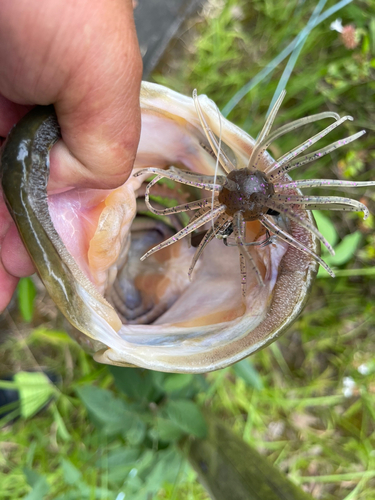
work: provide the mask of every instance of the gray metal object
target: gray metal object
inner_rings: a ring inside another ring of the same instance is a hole
[[[169,43],[177,34],[179,29],[184,21],[190,16],[199,10],[205,0],[138,0],[134,13],[136,28],[144,65],[143,72],[143,78],[146,79],[155,67],[167,48]]]

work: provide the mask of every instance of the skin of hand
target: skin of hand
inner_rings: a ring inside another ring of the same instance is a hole
[[[59,192],[76,187],[99,188],[114,188],[124,183],[130,174],[135,156],[140,134],[140,119],[139,96],[142,71],[142,63],[134,24],[132,0],[39,0],[35,3],[28,0],[2,0],[0,22],[0,146],[14,124],[34,105],[54,104],[63,137],[52,149],[50,158],[51,170],[48,192]],[[0,190],[0,314],[8,304],[19,279],[34,272],[34,268],[7,209]]]

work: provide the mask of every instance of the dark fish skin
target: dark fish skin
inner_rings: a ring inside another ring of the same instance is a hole
[[[265,457],[235,434],[229,427],[216,420],[214,416],[206,411],[205,414],[208,431],[205,438],[191,438],[185,442],[184,450],[190,463],[196,471],[201,482],[207,489],[212,500],[313,500],[313,497],[306,493],[293,483],[275,466]]]
[[[22,239],[41,278],[54,301],[72,325],[92,337],[86,326],[90,324],[90,312],[80,295],[80,289],[84,287],[93,298],[99,300],[105,308],[113,309],[94,289],[89,281],[78,268],[55,229],[49,213],[46,188],[49,176],[49,154],[51,147],[62,137],[53,106],[38,106],[33,109],[13,127],[3,147],[1,162],[2,189],[7,206],[16,224]]]

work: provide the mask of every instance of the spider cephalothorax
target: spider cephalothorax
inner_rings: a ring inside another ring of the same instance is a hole
[[[273,241],[271,233],[295,248],[311,256],[333,276],[333,272],[319,256],[300,242],[283,228],[276,217],[291,221],[313,233],[326,247],[334,255],[333,248],[316,227],[304,217],[300,216],[301,210],[324,210],[363,211],[366,219],[369,213],[365,205],[351,198],[332,196],[301,196],[299,189],[318,186],[334,188],[357,187],[375,185],[375,182],[358,182],[323,179],[292,181],[284,175],[289,171],[313,161],[348,143],[353,141],[365,133],[363,130],[351,136],[301,157],[299,155],[346,120],[354,120],[349,116],[340,117],[336,112],[324,112],[291,122],[270,133],[274,119],[285,95],[284,90],[276,102],[254,146],[247,168],[236,169],[221,147],[221,142],[208,125],[195,90],[193,96],[199,119],[212,150],[226,175],[205,176],[171,167],[167,170],[152,168],[143,169],[134,175],[158,174],[147,186],[145,199],[149,210],[158,215],[165,215],[196,210],[188,225],[173,236],[150,250],[140,259],[143,260],[153,253],[181,239],[211,221],[211,227],[206,231],[197,248],[189,270],[190,278],[197,261],[207,244],[215,237],[222,238],[226,244],[229,236],[233,234],[235,242],[239,249],[242,293],[246,295],[246,284],[247,278],[246,263],[250,265],[257,278],[260,285],[264,284],[260,270],[247,247],[252,246],[265,246]],[[151,187],[163,177],[213,192],[211,197],[165,209],[157,210],[150,204],[149,197]],[[334,122],[323,130],[284,155],[263,170],[258,169],[259,160],[273,141],[281,136],[302,126],[326,118],[334,118]],[[259,220],[266,230],[266,237],[263,241],[246,242],[246,222]]]
[[[258,220],[260,216],[267,213],[268,208],[263,205],[263,198],[270,198],[274,193],[274,189],[272,184],[264,173],[258,170],[251,170],[247,168],[237,170],[233,170],[228,174],[227,181],[223,186],[218,196],[218,201],[222,204],[226,206],[225,213],[230,216],[234,216],[239,210],[243,215],[244,221],[251,221]]]

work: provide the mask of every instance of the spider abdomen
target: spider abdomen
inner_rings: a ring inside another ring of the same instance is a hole
[[[226,206],[225,214],[233,217],[236,212],[241,212],[245,221],[250,221],[257,220],[262,214],[266,213],[268,209],[263,203],[264,197],[269,198],[274,194],[273,184],[269,181],[264,173],[258,170],[252,171],[247,168],[237,170],[233,170],[228,174],[227,179],[231,181],[224,185],[219,194],[218,199],[220,203]]]

